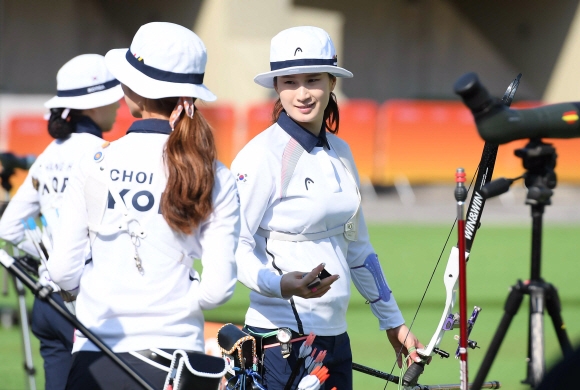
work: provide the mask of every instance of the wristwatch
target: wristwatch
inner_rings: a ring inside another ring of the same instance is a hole
[[[292,346],[290,342],[292,337],[292,333],[290,329],[288,328],[279,328],[276,337],[281,347],[281,353],[283,357],[283,358],[287,358],[290,354],[292,349]]]

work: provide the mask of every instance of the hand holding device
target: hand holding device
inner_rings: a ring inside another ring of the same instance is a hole
[[[307,288],[311,289],[318,287],[323,279],[324,279],[331,276],[331,275],[324,267],[320,273],[319,273],[317,277],[314,281],[307,285]]]
[[[282,296],[287,299],[295,295],[306,299],[311,298],[317,298],[323,296],[330,288],[331,284],[338,280],[339,275],[331,275],[326,271],[324,271],[324,264],[320,264],[311,271],[306,273],[295,271],[284,274],[280,282],[281,292]]]

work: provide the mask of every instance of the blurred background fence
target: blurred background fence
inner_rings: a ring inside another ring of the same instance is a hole
[[[350,144],[363,183],[379,186],[391,186],[400,182],[412,185],[452,182],[454,176],[449,174],[458,166],[476,167],[480,158],[483,144],[477,133],[472,115],[464,105],[456,101],[414,100],[390,100],[380,104],[373,100],[361,99],[351,99],[340,104],[340,125],[339,136]],[[272,100],[240,108],[226,104],[200,104],[200,110],[213,128],[220,161],[229,167],[237,152],[252,138],[272,124]],[[4,128],[0,129],[6,150],[19,154],[40,154],[52,140],[48,134],[46,121],[41,114],[13,114],[4,123]],[[561,183],[580,184],[580,139],[564,140],[548,140],[554,144],[558,153],[557,173]],[[525,145],[525,139],[500,147],[494,175],[513,177],[522,173],[521,159],[514,156],[513,149]],[[111,141],[123,136],[134,119],[123,100],[113,130],[105,134],[105,139]],[[523,109],[539,105],[539,102],[518,102],[514,107]],[[23,178],[21,173],[13,179],[16,188]]]

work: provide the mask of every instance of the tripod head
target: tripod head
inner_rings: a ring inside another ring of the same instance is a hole
[[[487,199],[504,193],[508,191],[511,184],[518,179],[524,178],[525,184],[528,189],[526,200],[526,204],[534,206],[542,206],[551,204],[552,190],[556,187],[557,181],[557,177],[554,170],[557,156],[555,148],[550,144],[546,144],[540,139],[536,138],[531,140],[524,148],[516,149],[514,153],[517,157],[521,158],[526,172],[521,176],[513,179],[501,178],[494,180],[483,186],[481,193],[483,197]]]
[[[556,188],[557,178],[554,169],[556,165],[556,160],[557,156],[555,148],[550,144],[546,144],[540,139],[532,139],[524,148],[515,150],[515,155],[523,159],[523,165],[526,170],[524,176],[525,184],[528,189],[528,193],[526,199],[526,204],[533,205],[550,205],[553,193],[552,189]]]

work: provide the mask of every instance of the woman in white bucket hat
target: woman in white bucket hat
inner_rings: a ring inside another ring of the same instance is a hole
[[[194,105],[196,98],[211,101],[216,97],[202,84],[207,57],[204,44],[191,30],[175,24],[155,22],[140,26],[129,48],[111,50],[105,56],[108,69],[121,82],[130,111],[138,120],[131,125],[125,136],[89,154],[79,162],[79,169],[72,177],[65,196],[66,207],[61,210],[62,227],[49,266],[50,277],[64,290],[76,297],[77,318],[100,338],[157,389],[163,388],[170,369],[172,354],[175,350],[204,351],[203,311],[225,303],[233,293],[236,280],[235,250],[239,232],[239,209],[235,181],[230,172],[216,160],[216,151],[211,129]],[[76,333],[73,351],[74,360],[67,389],[139,389],[138,384],[116,366],[80,333]],[[92,261],[86,264],[80,248],[90,242]],[[203,280],[192,266],[194,259],[201,259],[203,266]]]
[[[339,66],[334,46],[328,34],[320,28],[304,26],[283,30],[271,40],[270,71],[257,75],[253,81],[265,88],[274,88],[279,96],[273,111],[274,124],[250,141],[237,156],[232,164],[232,172],[236,174],[241,206],[242,227],[236,256],[239,280],[252,290],[250,307],[246,315],[246,330],[263,339],[262,347],[263,377],[268,390],[283,389],[290,380],[292,369],[299,370],[293,389],[308,368],[297,357],[306,334],[316,334],[312,348],[328,351],[323,362],[329,369],[330,376],[324,385],[327,390],[335,386],[341,390],[352,389],[352,356],[347,332],[346,311],[350,296],[351,280],[366,299],[396,352],[402,352],[415,360],[420,358],[412,349],[423,347],[404,324],[403,318],[384,276],[377,256],[370,242],[360,203],[358,174],[348,145],[336,136],[339,126],[339,111],[333,91],[337,77],[352,77],[352,73]]]
[[[59,227],[58,211],[62,205],[63,192],[66,187],[74,165],[81,155],[103,143],[102,133],[111,129],[116,117],[119,101],[123,95],[119,81],[107,70],[104,57],[97,54],[83,54],[72,59],[62,66],[57,75],[57,95],[45,103],[45,107],[50,108],[50,117],[48,123],[48,131],[55,140],[46,148],[31,167],[26,179],[10,202],[0,222],[0,238],[13,243],[19,243],[19,247],[36,257],[40,256],[32,243],[25,239],[25,229],[21,221],[42,215],[47,223],[47,229],[56,234]],[[44,360],[45,388],[49,390],[64,389],[71,364],[71,355],[74,329],[50,306],[42,300],[35,299],[32,315],[32,331],[40,341],[40,352]],[[39,268],[39,280],[42,285],[50,285],[58,292],[58,287],[51,283],[45,268],[42,264]],[[53,293],[54,299],[62,303],[59,293]]]

